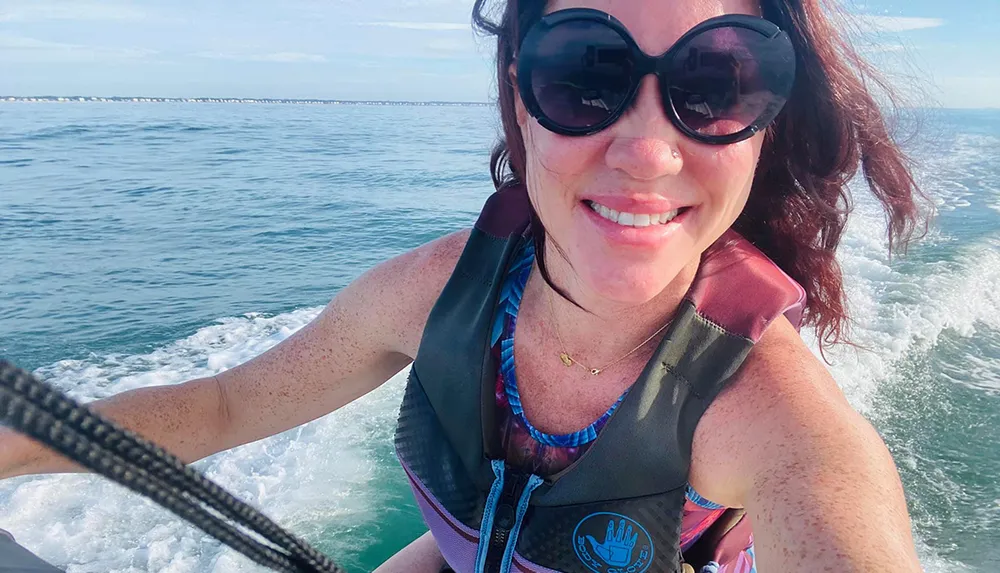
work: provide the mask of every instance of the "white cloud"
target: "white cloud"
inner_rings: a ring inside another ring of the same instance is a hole
[[[945,20],[939,18],[905,17],[870,15],[858,15],[854,17],[862,27],[875,32],[900,32],[939,27],[945,25]]]
[[[135,21],[147,19],[147,14],[131,5],[105,2],[101,3],[70,0],[32,0],[27,2],[23,1],[0,1],[0,22],[23,22],[53,20],[94,21]]]
[[[20,36],[5,34],[0,34],[0,57],[3,61],[58,62],[107,61],[136,60],[147,58],[160,52],[142,48],[118,48],[61,43]]]
[[[261,56],[261,61],[278,62],[290,63],[297,62],[310,62],[314,63],[325,62],[326,58],[322,55],[293,52],[278,52]]]
[[[469,41],[452,38],[437,38],[426,43],[425,46],[428,51],[433,53],[448,54],[460,54],[464,55],[468,53],[470,49],[474,49],[475,46],[471,45]]]
[[[0,50],[42,50],[65,49],[73,49],[82,48],[83,46],[62,43],[52,42],[25,37],[4,34],[0,34]]]
[[[863,48],[866,53],[878,54],[885,53],[903,52],[907,49],[904,45],[896,43],[876,43]]]
[[[193,55],[201,58],[225,60],[251,62],[299,63],[319,63],[326,62],[327,58],[323,55],[293,52],[279,52],[264,54],[243,54],[212,52],[202,52]]]
[[[432,31],[466,31],[471,29],[470,24],[438,22],[366,22],[358,25],[367,26],[374,26],[401,29]]]

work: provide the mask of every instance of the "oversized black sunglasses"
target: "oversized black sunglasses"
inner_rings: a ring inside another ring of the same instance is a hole
[[[768,126],[780,112],[791,92],[795,76],[795,52],[788,35],[767,19],[745,15],[726,15],[706,20],[684,34],[671,48],[658,57],[643,53],[622,23],[606,12],[591,9],[575,8],[556,11],[545,16],[527,32],[517,57],[517,79],[519,92],[528,112],[545,128],[562,135],[579,136],[594,134],[613,124],[633,105],[642,79],[652,73],[658,80],[663,108],[674,125],[689,137],[707,144],[731,144],[748,138]]]

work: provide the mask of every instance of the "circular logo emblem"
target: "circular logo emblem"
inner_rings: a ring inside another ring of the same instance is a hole
[[[578,558],[590,569],[596,573],[643,573],[650,567],[654,553],[652,540],[645,528],[633,519],[623,515],[607,512],[600,512],[589,515],[580,521],[573,532],[573,547]]]

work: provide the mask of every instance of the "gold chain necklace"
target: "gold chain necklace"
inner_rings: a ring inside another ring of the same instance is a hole
[[[591,368],[587,366],[575,359],[564,350],[559,352],[559,357],[562,363],[567,367],[571,367],[575,364],[590,372],[590,374],[596,376],[608,368],[617,364],[637,351],[648,343],[665,329],[673,320],[669,320],[659,328],[651,335],[634,348],[617,359],[599,368]],[[562,341],[556,321],[556,317],[551,297],[549,297],[549,301],[550,312],[553,318],[553,325],[556,336],[561,348],[565,348],[568,346]]]

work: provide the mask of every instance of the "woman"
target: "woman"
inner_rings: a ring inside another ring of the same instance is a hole
[[[888,214],[890,237],[898,246],[908,240],[916,219],[916,187],[846,46],[813,0],[721,0],[709,2],[509,1],[497,25],[486,19],[482,0],[474,8],[478,26],[498,36],[498,83],[504,139],[493,156],[494,193],[474,229],[454,233],[377,266],[343,289],[312,323],[261,356],[212,378],[128,392],[94,404],[97,409],[190,461],[303,424],[360,397],[413,361],[395,445],[431,531],[385,564],[379,571],[479,571],[796,571],[919,570],[900,481],[885,446],[797,335],[799,322],[816,326],[824,344],[838,342],[846,318],[842,279],[833,255],[846,221],[846,183],[859,165]],[[22,438],[5,433],[0,441],[0,477],[75,469]]]

